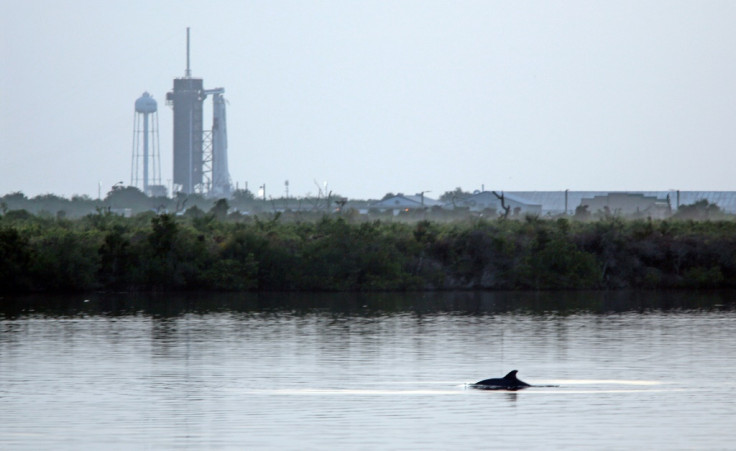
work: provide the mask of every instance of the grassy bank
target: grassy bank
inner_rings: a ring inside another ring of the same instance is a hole
[[[736,286],[736,221],[629,220],[606,218],[591,222],[580,222],[564,218],[545,220],[532,217],[517,221],[476,219],[450,223],[420,221],[412,224],[387,221],[355,222],[343,217],[323,217],[314,221],[282,221],[278,216],[232,220],[212,214],[195,217],[179,217],[146,213],[128,219],[105,212],[71,220],[10,213],[0,216],[0,291],[4,293],[42,291],[226,290],[230,291],[311,290],[340,291],[471,289],[501,289],[524,290],[553,289],[686,288],[723,288]]]

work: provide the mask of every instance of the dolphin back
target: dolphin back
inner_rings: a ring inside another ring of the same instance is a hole
[[[499,389],[514,390],[527,387],[530,387],[530,385],[516,378],[517,370],[513,370],[502,378],[496,378],[486,379],[471,385],[475,388],[490,389]]]

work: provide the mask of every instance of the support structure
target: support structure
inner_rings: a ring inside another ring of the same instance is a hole
[[[212,184],[210,191],[210,195],[214,197],[230,197],[231,191],[231,183],[228,165],[228,154],[226,110],[226,102],[223,96],[224,88],[220,88],[210,91],[205,91],[209,94],[212,94],[213,104],[213,121],[211,133],[212,138],[211,177]]]

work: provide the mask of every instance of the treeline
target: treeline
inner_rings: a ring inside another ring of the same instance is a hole
[[[150,197],[135,187],[116,185],[103,197],[94,200],[88,196],[73,196],[69,199],[53,194],[44,194],[29,198],[21,192],[15,192],[0,196],[0,214],[22,211],[45,218],[78,219],[86,215],[104,211],[124,215],[134,215],[147,212],[176,214],[189,211],[195,215],[206,212],[223,200],[210,198],[198,193],[187,194],[179,193],[170,198],[164,196]],[[348,202],[346,198],[332,193],[296,198],[256,199],[252,192],[245,190],[235,190],[226,203],[228,209],[250,214],[267,214],[279,211],[301,212],[307,216],[315,215],[320,216],[325,213],[340,209]],[[349,209],[367,208],[372,201],[351,200]]]
[[[450,223],[422,221],[411,223],[385,221],[353,222],[349,217],[325,216],[315,221],[281,221],[279,215],[233,220],[215,209],[206,214],[178,216],[146,213],[127,218],[101,211],[76,220],[37,216],[11,210],[0,217],[0,292],[42,292],[176,290],[272,291],[288,290],[343,291],[485,289],[502,290],[736,287],[736,221],[623,220],[616,217],[581,223],[567,218],[550,219],[528,218],[519,221],[476,219]]]

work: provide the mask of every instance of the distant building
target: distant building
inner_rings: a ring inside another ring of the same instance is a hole
[[[613,215],[620,216],[647,216],[655,218],[665,218],[671,213],[671,209],[668,198],[662,199],[655,196],[648,196],[638,193],[613,193],[581,199],[580,206],[587,207],[587,211],[591,213],[597,213],[602,212]]]
[[[519,215],[555,216],[564,214],[573,215],[579,206],[586,205],[589,213],[606,212],[610,214],[631,217],[665,218],[677,211],[679,206],[690,205],[702,200],[716,205],[725,213],[736,214],[736,191],[671,191],[615,191],[611,192],[601,191],[509,191],[503,192],[505,204],[510,207],[510,216]],[[420,195],[408,195],[398,194],[369,205],[369,210],[392,211],[394,215],[412,210],[440,208],[445,210],[464,209],[474,213],[503,214],[501,202],[492,191],[477,191],[466,198],[457,198],[447,202],[442,202]]]
[[[466,208],[470,211],[475,212],[492,211],[500,214],[504,213],[502,203],[498,196],[489,190],[476,193],[469,197],[457,200],[445,205],[445,207],[450,209],[458,207],[462,208]],[[505,205],[510,208],[510,215],[542,215],[542,206],[528,201],[520,197],[506,193],[502,193]]]
[[[507,191],[506,195],[515,196],[526,200],[534,204],[541,204],[543,215],[574,214],[576,207],[580,205],[583,199],[589,199],[598,196],[607,196],[611,194],[639,194],[645,196],[656,197],[659,201],[666,202],[669,197],[673,214],[682,205],[690,205],[701,200],[706,200],[710,203],[715,204],[726,213],[736,214],[736,191],[679,191],[675,190],[661,191],[567,191]]]
[[[399,194],[371,204],[370,208],[375,210],[384,211],[392,211],[394,215],[396,215],[403,211],[409,212],[407,211],[431,208],[437,206],[442,206],[441,202],[434,199],[431,199],[423,195],[407,195]]]

